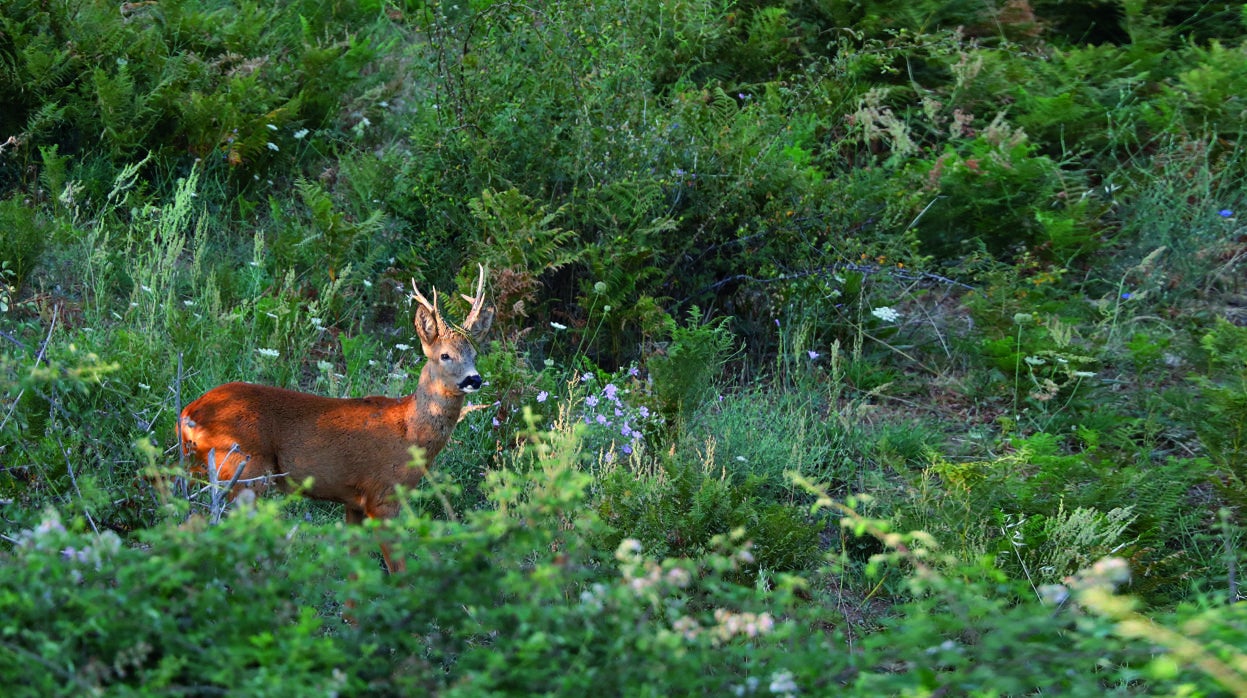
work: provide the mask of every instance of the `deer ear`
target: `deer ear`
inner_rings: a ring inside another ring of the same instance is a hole
[[[439,338],[439,326],[434,313],[421,305],[417,305],[414,322],[416,331],[422,345],[423,350],[426,356],[430,356],[434,345]]]

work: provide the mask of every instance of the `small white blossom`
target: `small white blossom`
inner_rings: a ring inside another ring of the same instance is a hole
[[[292,136],[297,140],[301,140],[309,134],[309,130],[305,128],[297,131]]]
[[[267,128],[272,131],[277,131],[278,129],[277,125],[271,124],[266,124]]]
[[[886,306],[883,306],[878,308],[872,309],[871,314],[883,321],[888,322],[896,322],[901,316],[897,311],[890,307]]]
[[[791,672],[785,670],[773,674],[769,686],[770,692],[774,694],[789,695],[797,694],[798,688]]]
[[[550,326],[554,329],[559,331],[566,330],[567,326],[560,323],[554,322],[550,322]]]
[[[266,145],[267,148],[272,151],[277,152],[279,151],[279,146],[272,142],[267,142]]]
[[[271,358],[275,358],[280,356],[280,352],[276,349],[264,348],[260,348],[255,351],[262,356]]]
[[[404,343],[399,343],[394,346],[400,351],[409,351],[412,347]]]

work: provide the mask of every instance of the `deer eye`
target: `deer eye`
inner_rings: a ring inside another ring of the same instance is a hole
[[[449,361],[451,360],[451,356],[447,353],[443,353],[440,357],[442,361]]]

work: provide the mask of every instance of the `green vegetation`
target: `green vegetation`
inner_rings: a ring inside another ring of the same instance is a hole
[[[127,3],[9,0],[0,17],[0,672],[11,695],[1069,695],[1247,695],[1247,606],[1241,603],[1247,517],[1247,197],[1247,9],[1224,3],[1128,0],[943,2],[505,2],[167,0]],[[410,394],[421,367],[406,288],[468,289],[483,262],[498,315],[477,367],[489,383],[398,520],[347,529],[335,507],[288,497],[235,502],[185,474],[172,428],[180,408],[215,384],[244,379],[336,396]],[[387,576],[374,552],[381,537],[407,555],[407,573]]]

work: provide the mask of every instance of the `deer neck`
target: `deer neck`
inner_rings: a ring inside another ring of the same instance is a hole
[[[417,388],[409,407],[408,422],[409,433],[415,443],[425,450],[426,458],[431,461],[445,445],[458,422],[465,399],[464,394],[446,390],[438,381],[433,380],[430,370],[431,363],[426,363],[421,373]]]

